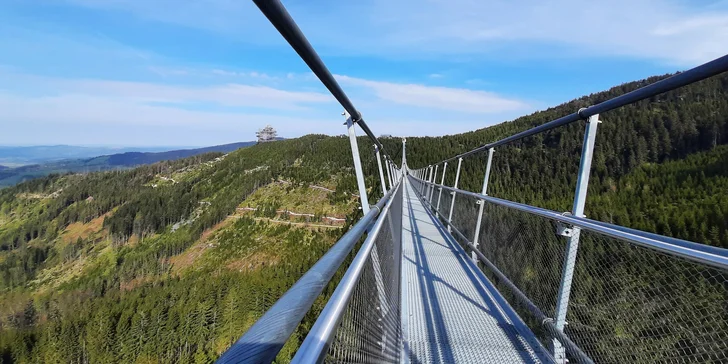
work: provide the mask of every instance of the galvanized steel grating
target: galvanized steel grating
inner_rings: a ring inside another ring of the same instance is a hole
[[[414,193],[418,186],[408,184],[403,227],[402,308],[403,362],[426,363],[449,362],[468,363],[497,362],[521,362],[530,363],[548,361],[548,356],[530,331],[470,259],[465,252],[425,208]]]

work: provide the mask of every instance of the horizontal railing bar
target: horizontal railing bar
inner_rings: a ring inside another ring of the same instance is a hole
[[[295,22],[279,0],[252,0],[304,61],[323,84],[349,114],[352,118],[378,147],[384,152],[384,148],[370,129],[350,100]]]
[[[592,223],[602,225],[608,228],[620,230],[631,234],[640,235],[648,239],[659,240],[675,245],[712,254],[728,256],[728,249],[698,243],[661,235],[630,228],[595,220],[588,220]]]
[[[589,363],[593,363],[592,359],[585,353],[564,333],[555,326],[553,319],[545,315],[541,309],[537,306],[506,276],[467,238],[443,215],[428,201],[418,196],[423,201],[432,208],[436,214],[440,216],[445,223],[463,239],[466,246],[478,256],[479,260],[485,264],[509,289],[520,303],[525,305],[530,313],[547,329],[551,335],[562,343],[569,354],[579,359],[580,362]],[[411,176],[409,177],[418,180]]]
[[[574,113],[507,137],[491,143],[482,145],[474,149],[442,161],[437,164],[454,160],[485,150],[506,144],[515,141],[571,123],[586,119],[591,116],[602,113],[682,87],[728,71],[728,54],[719,58],[678,74],[632,91],[595,105],[580,110]]]
[[[620,240],[675,256],[722,269],[728,270],[728,250],[678,239],[665,237],[657,234],[648,233],[615,225],[575,216],[562,214],[550,210],[484,195],[447,186],[434,184],[436,186],[451,191],[477,198],[494,204],[511,208],[521,211],[555,220],[575,226]],[[417,180],[427,184],[431,183],[412,176]]]
[[[272,362],[285,343],[292,334],[303,318],[364,233],[368,230],[383,208],[393,195],[393,188],[378,201],[376,205],[331,247],[325,255],[321,258],[233,345],[218,359],[216,363],[237,363],[244,362],[267,363]]]
[[[393,202],[395,198],[390,198],[346,272],[334,292],[293,358],[291,363],[318,363],[323,362],[341,320],[351,299],[357,284],[374,247],[377,238]],[[401,180],[394,188],[394,197],[402,184]]]

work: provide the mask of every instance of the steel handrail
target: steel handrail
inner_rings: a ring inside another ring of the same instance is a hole
[[[357,284],[374,247],[377,238],[386,218],[394,199],[390,198],[359,251],[347,270],[334,292],[293,358],[292,363],[298,363],[305,364],[322,362],[328,351],[340,322],[352,297]],[[395,195],[403,183],[398,183],[393,190]]]
[[[384,207],[394,194],[395,187],[385,194],[369,212],[363,217],[331,247],[325,255],[321,258],[236,342],[218,359],[216,363],[235,363],[246,362],[265,363],[272,362],[285,343],[295,330],[303,318],[364,233],[367,232]],[[396,185],[401,184],[402,175]]]
[[[294,49],[314,73],[352,118],[378,147],[384,152],[384,148],[365,122],[359,112],[355,107],[321,59],[310,43],[282,4],[279,0],[252,0]]]
[[[529,205],[458,189],[425,181],[410,174],[410,177],[422,183],[472,197],[498,205],[510,208],[575,226],[620,240],[675,256],[721,269],[728,270],[728,249],[724,249],[660,235],[589,219],[561,213]]]
[[[683,72],[600,103],[580,110],[576,112],[504,138],[494,142],[482,145],[476,148],[441,161],[432,165],[448,162],[485,150],[499,146],[565,125],[599,114],[658,95],[719,74],[728,71],[728,54],[719,58]]]

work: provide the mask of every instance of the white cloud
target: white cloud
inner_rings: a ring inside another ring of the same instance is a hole
[[[187,110],[168,106],[148,105],[112,97],[88,95],[65,95],[46,97],[24,97],[0,93],[0,124],[4,132],[0,136],[0,144],[52,144],[61,142],[69,144],[148,145],[212,145],[226,142],[254,140],[255,130],[269,123],[280,129],[281,136],[292,137],[315,132],[325,132],[333,124],[333,119],[320,118],[309,115],[301,117],[263,114],[250,112],[222,112]]]
[[[445,77],[441,74],[437,73],[433,73],[427,76],[430,78],[437,79]]]
[[[281,135],[291,137],[311,133],[339,134],[344,132],[339,106],[326,92],[308,91],[293,91],[265,86],[241,84],[181,85],[141,82],[130,82],[99,79],[67,79],[23,74],[11,69],[0,68],[0,76],[4,81],[0,88],[0,144],[64,143],[87,144],[92,140],[94,144],[200,145],[250,139],[261,125],[270,124],[281,130]],[[533,106],[488,92],[464,89],[375,81],[345,76],[337,76],[359,108],[366,114],[367,121],[375,132],[399,135],[433,135],[462,132],[494,124],[532,110]],[[190,75],[204,74],[210,70],[188,69]],[[289,80],[295,84],[301,80]]]
[[[229,141],[253,140],[255,131],[263,125],[270,124],[280,128],[282,136],[291,137],[314,132],[326,132],[325,124],[331,125],[337,114],[331,112],[331,120],[319,108],[335,110],[333,97],[325,93],[289,91],[265,86],[254,86],[243,84],[218,84],[199,86],[116,81],[99,79],[66,79],[22,74],[0,68],[0,128],[0,144],[28,144],[51,143],[88,144],[140,145],[208,145]]]
[[[368,80],[340,75],[335,76],[342,84],[358,87],[363,87],[373,91],[379,99],[399,104],[431,109],[437,109],[468,113],[493,114],[511,111],[521,111],[530,109],[529,105],[519,100],[506,98],[490,92],[458,88],[431,86],[416,84],[405,84]]]
[[[236,76],[241,75],[237,72],[233,71],[229,71],[217,69],[213,69],[212,72],[214,74],[222,76]]]
[[[70,79],[43,77],[21,74],[3,73],[4,85],[0,88],[13,89],[30,86],[46,95],[102,95],[109,98],[118,98],[140,103],[174,103],[178,104],[193,103],[207,103],[221,106],[266,108],[292,110],[305,108],[315,104],[328,104],[334,101],[333,97],[324,93],[308,91],[304,92],[290,91],[266,86],[235,83],[220,85],[190,86],[186,85],[171,85],[143,82],[135,82],[89,79]]]
[[[151,66],[147,68],[154,73],[164,77],[179,76],[184,76],[189,74],[190,73],[188,70],[171,68],[164,67]]]

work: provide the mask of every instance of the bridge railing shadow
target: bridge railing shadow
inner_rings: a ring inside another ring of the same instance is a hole
[[[537,362],[549,356],[540,345],[529,340],[529,334],[523,335],[518,333],[530,333],[530,329],[526,326],[517,314],[512,310],[507,302],[470,259],[464,249],[441,222],[439,217],[426,207],[428,198],[427,193],[423,196],[409,195],[409,199],[421,199],[423,202],[410,202],[410,217],[413,228],[412,236],[417,252],[417,261],[413,262],[422,268],[425,280],[434,287],[435,283],[443,285],[465,299],[471,304],[481,309],[483,313],[492,316],[498,323],[503,337],[514,346],[524,362]],[[443,239],[455,258],[463,273],[469,281],[473,282],[482,304],[477,302],[450,285],[447,281],[430,272],[428,261],[422,247],[422,237],[418,228],[419,224],[425,224],[435,227],[438,233]],[[423,212],[429,218],[422,221],[413,218],[415,206]],[[426,304],[433,301],[437,304],[437,298],[424,297],[423,292],[423,300]],[[432,322],[432,326],[442,325],[441,321]],[[449,202],[445,211],[449,211]],[[451,202],[451,197],[446,201]]]

